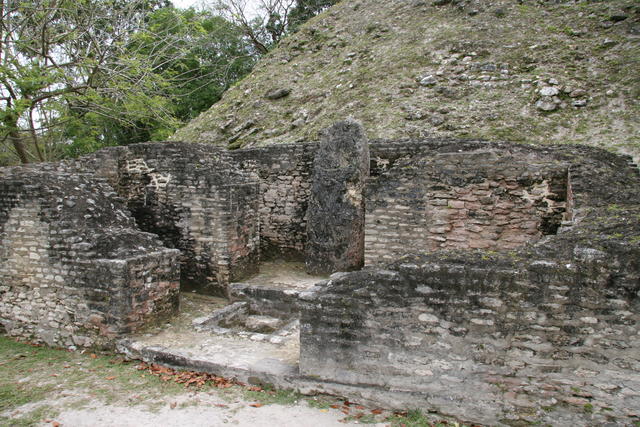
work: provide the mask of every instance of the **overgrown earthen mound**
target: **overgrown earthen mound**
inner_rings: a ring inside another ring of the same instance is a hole
[[[640,153],[640,75],[640,7],[634,0],[545,2],[541,1],[497,1],[355,0],[342,2],[311,21],[263,59],[252,74],[227,92],[223,99],[175,134],[174,139],[197,142],[210,142],[231,148],[317,139],[318,131],[349,115],[363,122],[370,138],[422,137],[427,136],[468,137],[535,143],[582,143],[614,149],[638,157]]]

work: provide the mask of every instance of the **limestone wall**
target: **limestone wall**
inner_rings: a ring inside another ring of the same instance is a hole
[[[0,174],[0,322],[9,334],[61,346],[85,346],[109,343],[115,336],[134,331],[154,320],[167,318],[176,313],[178,307],[179,269],[177,265],[177,251],[164,248],[154,235],[137,231],[132,217],[109,186],[86,175],[57,171],[44,171],[26,167],[3,169]]]
[[[317,144],[285,144],[283,145],[232,151],[230,155],[242,170],[250,173],[260,184],[260,197],[259,204],[261,257],[264,259],[285,257],[302,260],[307,237],[306,232],[307,221],[305,216],[310,195],[312,165],[317,148]]]
[[[566,197],[553,201],[572,204],[559,233],[507,252],[442,248],[427,254],[409,240],[410,232],[404,236],[405,255],[396,254],[395,262],[358,272],[337,274],[301,297],[301,373],[316,379],[398,392],[392,404],[452,414],[459,418],[493,425],[541,422],[556,425],[601,425],[611,421],[630,424],[637,420],[640,403],[640,194],[640,174],[627,158],[602,151],[577,147],[538,148],[491,144],[514,158],[508,160],[479,152],[474,148],[463,156],[431,156],[419,171],[438,171],[446,196],[458,189],[505,189],[499,196],[519,200],[525,193],[536,194],[529,186],[546,181],[554,194],[565,192]],[[421,164],[397,159],[389,170],[400,169],[397,181],[390,172],[371,196],[398,194],[398,183],[405,185],[404,200],[422,200],[425,193],[411,192],[421,175],[406,179],[412,167]],[[469,209],[464,193],[457,199],[439,198],[464,203],[459,209]],[[503,174],[510,167],[514,174],[500,182],[495,174]],[[389,218],[399,217],[401,210],[391,205]],[[492,175],[482,175],[483,166],[492,164]],[[428,212],[426,203],[413,210],[418,214]],[[487,181],[503,184],[486,188],[477,187]],[[483,179],[461,181],[466,173]],[[422,232],[432,236],[440,234],[424,226]],[[528,211],[528,202],[523,210],[511,207],[519,216]],[[449,159],[432,170],[433,161]],[[456,162],[451,159],[469,159],[468,165]],[[569,186],[562,183],[567,170]],[[466,151],[462,143],[455,152]],[[417,255],[406,254],[414,247]]]
[[[195,289],[205,293],[224,295],[227,291],[226,287],[230,280],[238,280],[257,270],[259,252],[258,183],[247,174],[237,168],[226,151],[206,144],[148,143],[102,150],[79,161],[84,168],[108,179],[121,197],[123,197],[141,229],[158,235],[166,246],[179,249],[181,253],[181,282],[184,290]]]
[[[302,257],[308,240],[306,213],[311,195],[312,167],[318,144],[276,146],[229,152],[203,144],[155,143],[105,149],[79,160],[0,170],[0,233],[0,318],[11,334],[36,337],[58,345],[82,345],[104,341],[176,310],[178,287],[226,295],[228,282],[241,279],[257,270],[260,259],[275,257]],[[421,140],[370,143],[370,174],[365,191],[365,261],[372,266],[412,253],[444,252],[450,249],[470,249],[509,250],[508,256],[527,242],[539,242],[537,259],[556,262],[558,248],[546,244],[556,231],[579,233],[581,221],[597,209],[615,212],[621,207],[639,203],[638,169],[629,165],[629,159],[584,146],[538,147],[476,141]],[[353,333],[347,316],[358,318],[362,314],[352,311],[339,318],[346,337]],[[607,239],[595,250],[606,253]],[[613,235],[613,241],[628,234]],[[391,311],[402,312],[400,304]]]
[[[385,269],[357,272],[332,280],[303,304],[301,326],[301,373],[325,380],[409,392],[413,395],[400,397],[401,405],[452,414],[460,418],[493,425],[506,421],[550,421],[554,425],[564,418],[571,425],[585,425],[590,419],[584,408],[592,408],[597,412],[610,410],[610,415],[631,421],[631,415],[640,404],[640,339],[639,272],[640,246],[622,248],[615,257],[582,245],[575,247],[573,257],[550,260],[537,257],[531,253],[520,253],[514,257],[461,253],[414,257],[408,256]]]
[[[482,150],[429,153],[399,160],[389,169],[369,182],[366,195],[367,207],[365,234],[365,260],[368,265],[390,261],[409,251],[433,251],[450,248],[507,250],[516,248],[547,234],[554,234],[562,222],[566,205],[568,165],[538,158],[520,160],[510,152]]]

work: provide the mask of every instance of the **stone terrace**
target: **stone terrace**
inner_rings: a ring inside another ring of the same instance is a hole
[[[0,320],[9,333],[64,346],[114,345],[117,339],[176,312],[178,288],[229,297],[231,304],[188,321],[184,344],[163,334],[119,341],[120,350],[147,360],[307,391],[325,391],[397,408],[415,407],[454,415],[461,419],[498,425],[543,421],[552,424],[632,423],[640,420],[640,264],[640,176],[630,158],[583,146],[534,146],[466,140],[366,141],[358,124],[347,120],[328,130],[320,143],[256,148],[231,152],[200,144],[158,143],[111,148],[71,162],[2,170],[0,188]],[[265,260],[275,265],[286,260],[309,272],[334,273],[328,280],[304,278],[305,286],[285,281],[277,286],[262,283],[256,274]]]

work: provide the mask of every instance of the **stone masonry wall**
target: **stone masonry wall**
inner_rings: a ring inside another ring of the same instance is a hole
[[[576,247],[572,258],[553,261],[520,254],[515,258],[464,253],[415,257],[408,256],[384,270],[361,271],[330,281],[316,298],[309,298],[302,310],[301,373],[325,380],[413,392],[412,397],[401,401],[403,405],[455,415],[460,418],[494,425],[502,423],[545,421],[553,424],[586,425],[592,418],[585,408],[603,413],[602,422],[614,419],[631,421],[640,403],[640,338],[638,326],[640,319],[639,293],[640,249],[636,243],[634,249],[626,248],[615,258],[587,247]]]
[[[116,336],[136,330],[149,323],[175,314],[178,307],[178,282],[177,251],[164,248],[155,236],[135,230],[134,221],[111,187],[86,175],[52,170],[38,171],[35,167],[6,168],[0,171],[0,321],[9,334],[60,346],[84,346],[108,344]],[[61,166],[38,165],[44,169],[65,169]]]
[[[243,185],[233,185],[229,187],[228,192],[229,197],[228,201],[227,234],[230,267],[228,282],[235,282],[257,272],[260,259],[260,243],[259,186],[253,182]]]
[[[240,169],[249,173],[260,183],[260,198],[258,211],[260,218],[260,242],[262,259],[285,258],[302,259],[306,240],[306,212],[310,194],[312,165],[317,148],[316,144],[286,144],[282,145],[233,151],[229,153]]]
[[[257,271],[259,252],[258,184],[247,174],[236,167],[227,152],[215,147],[203,144],[161,143],[149,143],[107,149],[79,160],[85,169],[93,169],[98,176],[102,176],[109,180],[120,195],[127,200],[127,204],[141,229],[158,235],[166,246],[181,250],[181,282],[184,290],[194,289],[211,294],[225,295],[229,281],[237,280]]]
[[[430,154],[398,160],[394,166],[371,181],[368,185],[366,196],[367,206],[365,233],[365,262],[369,265],[392,260],[409,251],[433,251],[450,248],[513,249],[546,234],[554,234],[561,224],[566,205],[567,165],[532,158],[521,160],[508,152],[486,150],[480,150]]]
[[[530,423],[558,425],[631,425],[640,420],[640,217],[640,174],[627,158],[598,150],[578,147],[534,148],[492,144],[493,149],[504,148],[545,157],[554,170],[568,170],[571,184],[572,213],[558,233],[509,252],[477,250],[442,250],[429,254],[405,255],[387,266],[333,275],[331,280],[302,295],[301,312],[301,373],[316,379],[398,392],[389,404],[399,407],[412,407],[454,415],[461,419],[493,425],[520,425]]]

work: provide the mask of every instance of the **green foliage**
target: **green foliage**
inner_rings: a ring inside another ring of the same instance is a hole
[[[26,387],[21,385],[11,384],[0,384],[0,412],[34,401],[41,400],[48,390],[46,388],[36,387]]]
[[[311,18],[315,16],[337,3],[340,0],[298,0],[295,7],[294,7],[289,16],[289,27],[290,31],[295,31],[304,23]]]
[[[162,43],[171,44],[164,50],[166,57],[160,60],[164,65],[158,70],[172,88],[171,95],[175,103],[175,115],[181,120],[190,120],[206,109],[220,98],[223,92],[232,84],[250,72],[256,59],[250,55],[248,47],[239,28],[223,18],[206,12],[196,12],[192,10],[182,11],[174,9],[163,9],[156,12],[149,17],[148,31],[143,34],[148,38],[155,36]],[[145,41],[140,47],[151,56],[151,49],[158,45],[158,40],[151,39],[151,43]],[[178,56],[179,60],[171,60]]]
[[[0,51],[0,141],[5,143],[1,162],[13,151],[22,162],[50,160],[83,154],[104,146],[166,139],[184,122],[189,120],[214,103],[231,84],[249,72],[255,61],[240,29],[223,18],[210,13],[174,9],[168,1],[131,0],[59,1],[58,0],[10,2],[6,7],[0,31],[3,47]]]
[[[0,416],[0,425],[14,427],[32,427],[42,425],[43,420],[54,418],[59,412],[47,405],[42,405],[22,416],[4,417]]]
[[[120,61],[126,63],[130,75],[120,79],[112,78],[108,88],[126,88],[136,81],[143,83],[136,88],[135,96],[117,99],[103,98],[94,103],[109,111],[119,111],[118,116],[99,114],[85,114],[82,106],[73,110],[85,126],[67,126],[67,134],[74,142],[65,148],[65,156],[73,156],[94,150],[102,146],[119,145],[155,140],[166,140],[181,123],[192,119],[215,103],[232,83],[246,75],[253,67],[255,58],[251,56],[238,28],[225,19],[207,12],[161,8],[147,15],[145,27],[132,36]]]
[[[141,393],[154,398],[184,392],[184,387],[174,382],[166,382],[155,376],[140,372],[134,364],[106,356],[84,354],[58,349],[21,343],[0,335],[0,412],[11,410],[27,403],[37,403],[45,399],[56,398],[60,389],[74,389],[83,388],[90,389],[92,397],[98,397],[107,403],[126,399],[132,394]]]
[[[194,118],[215,103],[230,86],[250,72],[261,51],[247,34],[251,33],[271,47],[285,34],[333,4],[336,0],[299,0],[291,11],[270,10],[265,19],[256,19],[240,24],[213,12],[175,9],[168,0],[26,0],[6,4],[0,32],[0,39],[6,40],[0,53],[0,143],[4,144],[0,154],[0,163],[42,161],[77,156],[108,146],[167,139],[182,124]]]
[[[430,427],[434,425],[429,419],[424,416],[420,410],[409,410],[406,416],[398,416],[392,417],[388,419],[392,426],[420,427]]]

